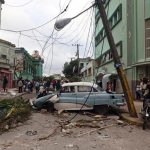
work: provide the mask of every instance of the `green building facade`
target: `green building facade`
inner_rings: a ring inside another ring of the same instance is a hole
[[[39,59],[33,58],[32,57],[33,61],[33,64],[35,68],[35,78],[37,79],[42,77],[43,73],[43,66],[44,60],[40,58]]]
[[[148,77],[150,80],[150,69],[148,69],[150,66],[150,0],[106,0],[104,5],[112,32],[117,49],[121,61],[128,79],[129,85],[133,92],[135,91],[136,81],[144,77]],[[102,73],[116,73],[116,69],[114,68],[114,64],[111,52],[106,36],[100,16],[98,9],[97,7],[95,10],[95,31],[96,29],[95,38],[95,56],[97,70],[96,68],[95,72]]]
[[[43,63],[44,63],[43,59],[39,58],[38,59],[33,57],[23,48],[16,48],[15,52],[16,56],[15,65],[16,66],[15,69],[15,76],[16,78],[21,77],[25,80],[27,79],[28,80],[35,80],[41,78],[43,73]]]

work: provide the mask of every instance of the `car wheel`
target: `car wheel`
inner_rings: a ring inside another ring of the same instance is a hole
[[[102,115],[106,115],[109,111],[109,106],[107,105],[97,105],[95,106],[94,107],[94,111],[97,113]]]
[[[44,103],[42,108],[46,109],[47,111],[53,113],[55,109],[54,108],[54,104],[52,102],[48,101],[49,102]]]

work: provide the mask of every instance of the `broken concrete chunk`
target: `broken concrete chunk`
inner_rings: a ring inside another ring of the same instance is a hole
[[[117,120],[117,124],[119,125],[123,125],[125,123],[121,120]]]
[[[58,110],[58,112],[59,116],[62,112],[63,114],[63,111],[65,110],[62,109]]]
[[[46,109],[41,109],[41,113],[43,114],[48,112],[47,111]]]
[[[73,132],[69,129],[62,129],[62,133],[69,134],[71,134]]]
[[[37,131],[33,131],[35,130],[31,131],[27,131],[26,134],[26,135],[30,136],[37,135]]]

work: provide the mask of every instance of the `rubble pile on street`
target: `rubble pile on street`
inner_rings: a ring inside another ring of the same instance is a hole
[[[41,140],[45,140],[51,137],[57,135],[55,134],[59,134],[62,136],[70,136],[75,138],[80,137],[86,135],[92,134],[94,132],[98,132],[101,130],[115,126],[119,126],[122,127],[128,125],[127,123],[121,120],[120,120],[119,116],[106,116],[100,115],[90,114],[90,118],[86,113],[83,118],[76,120],[75,118],[75,121],[69,122],[67,119],[70,117],[71,113],[62,113],[60,114],[55,115],[56,118],[56,115],[59,119],[56,121],[58,124],[59,125],[54,127],[56,128],[50,130],[49,134],[43,136],[38,139]],[[76,133],[76,128],[80,128],[81,130],[81,132],[80,133]],[[86,128],[91,129],[87,132],[82,131]],[[87,118],[89,119],[86,119]]]
[[[23,122],[30,114],[30,105],[25,102],[21,97],[14,97],[16,98],[8,99],[4,99],[0,101],[0,133],[1,133],[8,130],[8,129],[13,128],[22,124],[21,122]]]

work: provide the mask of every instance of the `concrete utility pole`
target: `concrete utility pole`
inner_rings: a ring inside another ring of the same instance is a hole
[[[2,4],[6,3],[5,2],[4,0],[0,0],[0,28],[1,26],[1,16]]]
[[[100,14],[103,24],[106,34],[110,47],[112,54],[114,62],[114,65],[116,69],[121,82],[122,86],[125,96],[128,108],[130,115],[130,116],[135,117],[137,117],[137,115],[133,100],[133,97],[130,90],[126,76],[121,63],[116,47],[109,24],[109,21],[108,21],[104,6],[103,5],[103,0],[96,0],[96,4],[97,3]]]
[[[80,73],[80,71],[79,66],[80,68],[79,64],[80,60],[79,62],[79,47],[83,45],[77,44],[72,44],[72,46],[76,46],[77,48],[76,57],[77,55],[78,65],[78,77]]]

